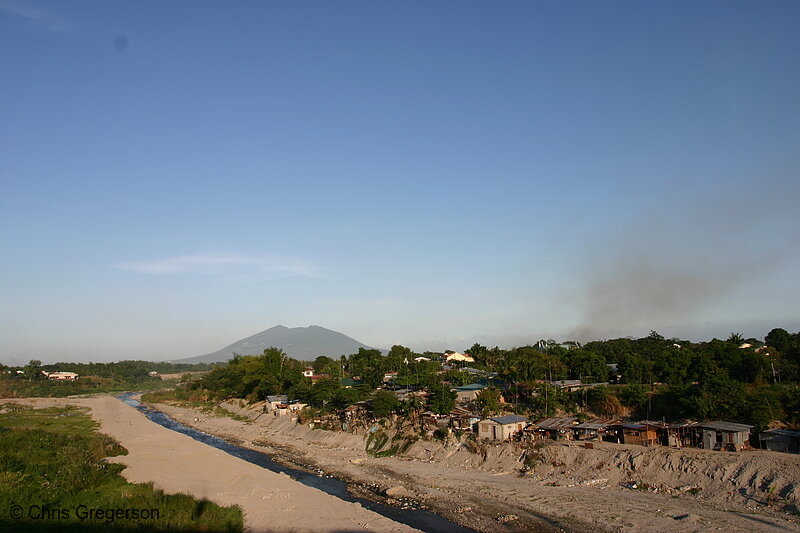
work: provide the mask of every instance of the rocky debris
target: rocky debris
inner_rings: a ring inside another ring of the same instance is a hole
[[[408,498],[413,496],[414,494],[403,486],[395,486],[390,488],[385,491],[386,496],[394,498]]]

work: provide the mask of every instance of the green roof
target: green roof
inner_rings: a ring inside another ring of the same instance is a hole
[[[474,383],[472,384],[463,386],[455,387],[455,390],[458,391],[462,392],[467,391],[482,390],[488,386],[480,383]]]

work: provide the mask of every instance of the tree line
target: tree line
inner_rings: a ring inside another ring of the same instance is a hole
[[[606,416],[628,416],[640,419],[667,420],[716,418],[753,424],[760,430],[773,420],[800,424],[800,334],[777,328],[769,332],[764,339],[745,339],[734,333],[728,338],[696,343],[676,338],[666,339],[655,331],[642,338],[623,338],[590,342],[584,345],[546,342],[504,350],[476,344],[464,351],[476,360],[467,366],[498,375],[495,383],[481,392],[475,405],[486,415],[510,409],[533,417],[586,412]],[[278,349],[269,349],[257,356],[235,356],[226,366],[215,369],[189,386],[209,392],[214,398],[244,398],[255,402],[280,393],[316,407],[337,410],[369,397],[381,411],[400,412],[407,408],[390,393],[375,393],[383,385],[386,372],[396,372],[393,385],[429,392],[426,407],[436,412],[450,412],[455,402],[452,387],[473,383],[479,379],[455,365],[443,373],[439,353],[418,353],[397,344],[385,356],[378,350],[361,349],[356,353],[335,358],[320,356],[310,363],[292,359]],[[571,394],[553,383],[568,379],[607,384]],[[301,373],[309,365],[321,376],[314,384]],[[359,378],[357,383],[347,389],[342,378]]]

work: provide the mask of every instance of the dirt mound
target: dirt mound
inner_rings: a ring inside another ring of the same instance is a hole
[[[543,482],[566,486],[581,485],[603,486],[677,494],[687,493],[707,500],[742,503],[755,502],[762,505],[775,505],[792,512],[796,511],[799,497],[797,487],[800,476],[800,457],[761,451],[733,453],[658,447],[649,448],[595,443],[593,449],[586,449],[579,443],[559,444],[555,443],[529,450],[523,460],[531,467],[530,475]]]

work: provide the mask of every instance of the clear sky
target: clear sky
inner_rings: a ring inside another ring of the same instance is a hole
[[[597,338],[659,333],[698,341],[731,333],[762,337],[774,326],[800,331],[800,2],[481,2],[475,1],[363,2],[0,1],[0,362],[177,358],[206,353],[274,325],[323,325],[375,346],[402,344],[418,349],[466,349],[473,341],[510,346],[547,338]]]

